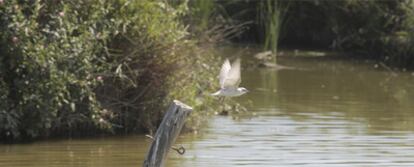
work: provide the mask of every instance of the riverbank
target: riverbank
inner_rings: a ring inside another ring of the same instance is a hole
[[[271,50],[279,55],[272,58],[272,63],[277,64],[278,57],[284,57],[279,47],[302,48],[315,48],[343,53],[345,58],[361,57],[378,61],[377,66],[393,70],[393,66],[403,70],[414,68],[413,47],[414,34],[412,30],[414,25],[413,3],[409,1],[370,1],[364,2],[349,0],[332,1],[324,0],[295,1],[245,0],[213,1],[206,0],[194,1],[168,1],[156,2],[145,0],[137,2],[121,0],[85,2],[80,1],[62,1],[32,2],[0,1],[0,102],[0,141],[9,141],[13,142],[58,136],[67,137],[107,134],[153,133],[157,127],[167,106],[173,99],[177,99],[193,107],[195,111],[188,122],[188,129],[196,131],[215,112],[222,110],[214,99],[206,95],[217,88],[216,76],[222,61],[214,50],[216,45],[226,43],[230,40],[235,43],[252,43],[261,45],[257,52]],[[230,57],[241,54],[242,50],[225,56]],[[244,107],[236,104],[240,110]]]

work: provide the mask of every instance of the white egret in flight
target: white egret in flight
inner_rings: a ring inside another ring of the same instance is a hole
[[[247,89],[243,87],[239,87],[239,85],[241,81],[240,68],[241,61],[238,57],[230,66],[230,63],[228,59],[225,60],[221,68],[220,74],[219,77],[220,86],[220,90],[210,95],[216,96],[233,97],[242,95],[248,92],[248,90]]]

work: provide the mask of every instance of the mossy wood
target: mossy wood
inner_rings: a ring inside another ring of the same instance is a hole
[[[169,107],[153,139],[153,141],[148,152],[143,164],[143,167],[161,167],[163,166],[168,153],[172,145],[175,141],[179,134],[185,122],[186,117],[192,112],[192,108],[185,104],[175,99]]]

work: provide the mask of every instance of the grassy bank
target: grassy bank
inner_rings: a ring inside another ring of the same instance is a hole
[[[197,125],[200,120],[194,118],[206,111],[212,100],[205,96],[203,92],[209,90],[214,76],[216,62],[213,56],[204,52],[189,38],[185,27],[180,20],[187,11],[186,4],[176,4],[173,8],[166,3],[147,0],[136,1],[118,0],[86,1],[77,0],[73,1],[0,1],[0,102],[0,140],[18,140],[54,136],[69,136],[90,135],[106,133],[128,133],[140,131],[153,131],[160,121],[167,104],[173,99],[178,99],[196,108],[200,113],[194,113],[193,125]]]

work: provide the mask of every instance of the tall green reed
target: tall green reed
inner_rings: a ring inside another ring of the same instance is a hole
[[[278,46],[279,39],[283,21],[284,21],[287,7],[287,5],[285,5],[278,0],[264,0],[259,2],[257,10],[258,14],[258,23],[261,27],[263,31],[263,39],[264,49],[267,50],[271,50],[273,53],[273,58],[272,56],[273,63],[277,63],[276,57]]]
[[[209,0],[198,0],[194,1],[191,1],[191,6],[193,10],[192,14],[193,16],[193,23],[195,23],[198,29],[201,30],[206,30],[208,27],[210,20],[215,8],[215,1]]]

